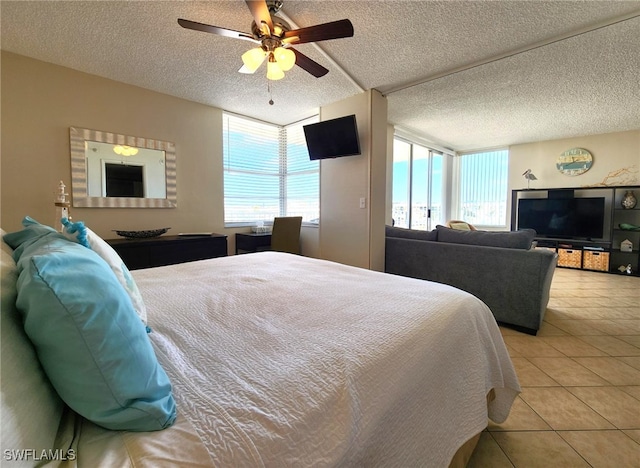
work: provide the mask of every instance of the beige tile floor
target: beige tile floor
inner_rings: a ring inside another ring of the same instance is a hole
[[[634,277],[558,268],[554,274],[550,302],[546,312],[543,325],[537,336],[526,335],[506,328],[500,328],[522,385],[522,392],[515,402],[508,419],[502,424],[491,423],[483,433],[468,467],[608,467],[615,468],[640,467],[640,277]]]

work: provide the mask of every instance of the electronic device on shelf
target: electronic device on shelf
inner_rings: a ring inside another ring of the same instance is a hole
[[[599,240],[604,238],[605,202],[605,197],[577,197],[573,198],[523,198],[518,200],[517,229],[527,228],[534,229],[539,237],[574,239]]]

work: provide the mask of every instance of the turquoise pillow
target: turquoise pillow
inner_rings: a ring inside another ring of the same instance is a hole
[[[141,320],[146,326],[147,322],[147,314],[145,305],[136,283],[122,259],[112,247],[105,241],[87,227],[81,221],[72,223],[65,217],[61,221],[64,227],[64,232],[62,233],[66,238],[78,243],[96,252],[111,268],[118,280],[129,296],[132,302],[134,309]],[[147,332],[152,331],[147,326]]]
[[[17,232],[5,234],[4,241],[14,249],[13,256],[14,260],[17,262],[25,249],[45,235],[50,234],[63,238],[64,236],[53,228],[49,226],[43,225],[28,216],[23,219],[22,223],[25,229]]]
[[[173,424],[176,416],[176,408],[168,377],[158,362],[144,326],[134,311],[131,301],[109,266],[94,252],[69,240],[51,228],[26,223],[26,228],[19,232],[5,235],[4,240],[14,248],[19,271],[17,306],[23,316],[25,331],[33,343],[44,370],[61,398],[75,411],[98,425],[114,430],[147,431],[161,430]]]

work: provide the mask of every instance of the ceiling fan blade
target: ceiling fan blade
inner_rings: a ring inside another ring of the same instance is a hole
[[[246,40],[256,43],[259,43],[250,34],[242,32],[219,27],[205,24],[184,19],[178,19],[178,24],[184,28],[199,31],[210,33],[222,36]]]
[[[269,32],[273,32],[273,25],[268,7],[265,0],[245,0],[245,1],[251,12],[254,18],[255,24],[260,28],[263,22],[269,27]]]
[[[300,52],[293,48],[288,48],[295,53],[296,59],[295,64],[317,78],[321,77],[327,74],[329,70]]]
[[[284,34],[284,38],[288,38],[296,36],[300,39],[294,43],[307,43],[347,37],[352,37],[354,34],[354,29],[351,21],[346,19],[336,21],[317,25],[288,31]]]

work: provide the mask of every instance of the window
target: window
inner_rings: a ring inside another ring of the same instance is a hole
[[[286,173],[285,182],[286,192],[282,198],[286,204],[283,211],[289,216],[303,216],[303,221],[317,223],[319,215],[319,191],[320,187],[319,172],[319,161],[310,161],[303,130],[303,125],[312,121],[306,121],[303,123],[299,123],[285,127],[286,137]]]
[[[415,229],[427,230],[432,229],[435,224],[444,224],[444,155],[430,148],[398,138],[394,138],[393,159],[392,217],[396,226]]]
[[[284,127],[227,114],[223,116],[224,211],[225,225],[254,223],[258,221],[271,221],[278,216],[303,216],[303,222],[317,222],[319,215],[319,162],[309,160],[302,126],[317,119],[309,120]]]
[[[508,150],[501,149],[460,155],[457,159],[459,179],[457,219],[463,220],[475,225],[491,227],[506,227],[507,202],[508,190]]]

